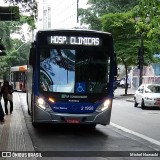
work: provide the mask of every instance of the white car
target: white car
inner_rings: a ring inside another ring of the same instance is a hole
[[[120,86],[123,88],[125,88],[126,80],[127,79],[123,78],[120,80]],[[128,78],[127,81],[128,87],[130,87],[130,80]]]
[[[134,106],[137,107],[138,105],[139,104],[140,104],[142,109],[146,109],[146,107],[159,107],[160,109],[160,84],[143,84],[141,85],[140,85],[136,92],[134,96]]]

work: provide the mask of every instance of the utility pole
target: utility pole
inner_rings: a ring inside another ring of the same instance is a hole
[[[141,46],[138,51],[138,62],[139,76],[139,86],[142,84],[143,80],[143,72],[144,58],[144,46],[143,41],[143,37],[141,34]]]

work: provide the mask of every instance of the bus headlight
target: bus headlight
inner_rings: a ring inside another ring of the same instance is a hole
[[[43,98],[37,97],[36,98],[36,105],[44,110],[51,108],[50,107],[45,101]]]
[[[97,112],[101,112],[108,109],[111,104],[111,100],[109,99],[108,99],[103,102],[105,103],[103,103],[99,106],[98,106],[96,110]]]

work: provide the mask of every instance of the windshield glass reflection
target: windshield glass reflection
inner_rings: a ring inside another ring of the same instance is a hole
[[[56,92],[65,93],[81,93],[79,94],[86,93],[84,94],[91,93],[102,93],[107,92],[107,85],[109,81],[109,58],[105,52],[104,51],[89,49],[85,50],[83,49],[79,50],[69,49],[41,49],[40,52],[40,77],[39,75],[40,89],[42,91]]]

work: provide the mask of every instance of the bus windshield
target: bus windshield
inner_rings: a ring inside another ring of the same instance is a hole
[[[54,47],[49,49],[42,48],[39,50],[40,54],[40,61],[39,84],[39,89],[42,91],[61,93],[74,93],[78,94],[99,93],[107,93],[107,88],[109,81],[109,74],[110,69],[109,65],[110,61],[109,53],[107,53],[107,49],[98,47],[97,48],[91,47],[65,48]]]

